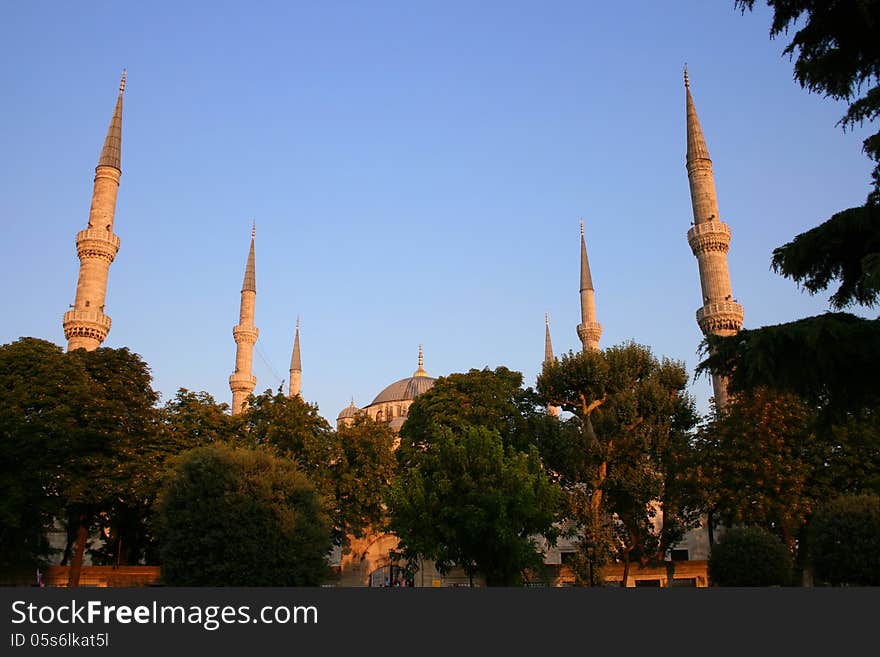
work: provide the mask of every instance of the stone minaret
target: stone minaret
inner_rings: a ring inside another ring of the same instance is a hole
[[[696,311],[696,320],[704,335],[712,334],[722,336],[734,335],[741,329],[743,321],[743,308],[733,299],[728,269],[727,256],[730,240],[730,229],[728,225],[720,221],[712,165],[699,122],[690,89],[688,75],[685,68],[684,77],[686,93],[687,147],[686,163],[693,209],[693,225],[687,233],[688,242],[698,262],[702,294],[702,307]],[[716,407],[720,410],[727,402],[726,380],[719,376],[712,376]]]
[[[97,349],[105,339],[111,327],[111,318],[104,313],[109,268],[118,251],[120,243],[119,237],[113,233],[113,226],[118,188],[121,175],[121,148],[123,93],[125,85],[125,71],[123,70],[116,104],[96,170],[93,191],[87,228],[77,234],[76,243],[80,266],[75,299],[72,310],[65,313],[63,319],[63,330],[68,343],[68,351],[80,348],[91,350]]]
[[[302,372],[300,348],[300,337],[299,333],[300,327],[300,323],[299,318],[297,318],[294,344],[290,366],[289,391],[289,397],[301,396],[301,384]]]
[[[578,336],[582,343],[584,351],[589,350],[599,351],[599,343],[602,332],[601,324],[596,321],[595,296],[585,243],[583,220],[580,224],[581,267],[580,272],[580,291],[582,322],[577,327]]]
[[[252,230],[252,236],[241,295],[239,324],[233,328],[233,335],[237,345],[235,372],[229,377],[230,388],[233,394],[232,411],[233,416],[244,410],[247,396],[253,392],[256,384],[256,377],[252,375],[253,347],[257,340],[259,332],[254,323],[255,299],[256,294],[255,275],[255,257],[254,253],[255,231],[255,226]]]
[[[544,364],[554,361],[554,357],[551,340],[549,325],[549,313],[545,313],[545,351]],[[548,413],[558,417],[559,413],[559,408],[552,405],[548,405],[547,408]]]

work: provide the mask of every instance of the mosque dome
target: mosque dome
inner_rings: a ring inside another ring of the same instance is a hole
[[[404,401],[411,401],[417,396],[425,392],[433,386],[436,379],[428,376],[427,372],[423,368],[423,359],[421,345],[419,346],[419,355],[418,368],[411,377],[402,379],[391,384],[381,391],[370,404],[370,406],[389,402]]]
[[[362,413],[361,409],[357,408],[354,403],[353,398],[350,405],[342,410],[338,415],[337,420],[348,419],[353,419]]]

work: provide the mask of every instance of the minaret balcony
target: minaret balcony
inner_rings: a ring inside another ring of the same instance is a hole
[[[727,335],[732,335],[738,332],[742,327],[744,315],[742,306],[734,301],[709,302],[696,311],[696,320],[704,334]]]
[[[238,325],[233,328],[233,336],[236,343],[255,344],[258,338],[259,332],[256,326]]]
[[[234,372],[229,378],[230,389],[234,392],[250,392],[255,388],[257,380],[255,376],[240,372]]]
[[[119,249],[120,244],[120,240],[118,236],[107,230],[97,229],[86,229],[78,233],[76,239],[77,251],[80,258],[87,257],[96,257],[105,259],[112,262]]]
[[[731,233],[728,225],[718,220],[710,220],[693,225],[687,233],[688,242],[695,256],[707,251],[717,251],[726,252],[729,247]]]
[[[587,342],[594,343],[598,343],[602,334],[602,325],[597,322],[585,322],[577,326],[577,333],[582,343],[586,344]]]
[[[73,310],[65,313],[63,317],[63,328],[65,336],[68,340],[74,337],[88,338],[96,340],[100,343],[105,339],[111,328],[111,318],[100,311],[88,310]]]
[[[109,331],[111,324],[111,318],[102,312],[93,310],[72,310],[64,313],[63,321],[64,325],[75,322],[80,323],[91,324]]]

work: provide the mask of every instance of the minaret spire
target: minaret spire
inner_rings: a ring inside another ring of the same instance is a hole
[[[598,350],[602,331],[602,327],[596,320],[595,295],[585,243],[584,230],[584,224],[581,219],[580,224],[580,293],[582,322],[576,328],[584,350]]]
[[[289,397],[301,396],[301,384],[302,370],[300,348],[300,318],[297,317],[294,343],[290,366],[289,393]]]
[[[241,294],[239,324],[233,328],[233,335],[237,346],[235,371],[229,378],[230,388],[233,394],[232,415],[238,414],[244,410],[247,398],[253,391],[256,385],[256,377],[252,375],[253,348],[258,338],[259,332],[254,323],[256,289],[255,276],[255,224],[252,230],[250,247]]]
[[[545,313],[545,350],[544,365],[553,362],[554,358],[549,327],[549,313]],[[557,417],[559,414],[559,408],[552,405],[547,405],[547,412]]]
[[[104,313],[109,268],[119,250],[120,238],[112,232],[115,216],[116,203],[121,171],[122,102],[125,80],[125,71],[123,70],[117,101],[96,169],[90,210],[87,228],[77,234],[76,243],[80,266],[73,309],[64,314],[63,327],[69,351],[80,348],[91,350],[98,348],[109,332],[111,325],[111,318]]]
[[[544,362],[547,363],[552,361],[554,357],[551,340],[549,325],[549,313],[545,313],[545,355]]]
[[[697,322],[705,336],[710,334],[724,336],[734,335],[741,329],[743,321],[743,309],[732,297],[727,258],[731,233],[728,225],[720,221],[712,164],[697,115],[690,88],[690,81],[685,67],[684,75],[686,99],[687,151],[686,161],[693,211],[693,224],[687,235],[689,244],[698,262],[700,276],[703,305],[696,313]],[[713,386],[716,406],[720,411],[727,403],[727,384],[723,377],[713,375]]]

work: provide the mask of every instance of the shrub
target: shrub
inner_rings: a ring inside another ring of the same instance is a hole
[[[816,580],[833,585],[880,586],[880,496],[864,494],[840,496],[817,509],[808,529],[808,550]]]
[[[758,526],[733,527],[724,533],[720,542],[713,546],[708,563],[710,580],[714,585],[731,587],[738,586],[783,586],[790,583],[791,575],[791,555],[782,541],[770,532]]]
[[[195,449],[183,454],[165,483],[158,502],[158,523],[163,583],[177,586],[316,586],[329,574],[326,558],[331,546],[329,525],[314,487],[291,461],[261,451],[212,446]]]

